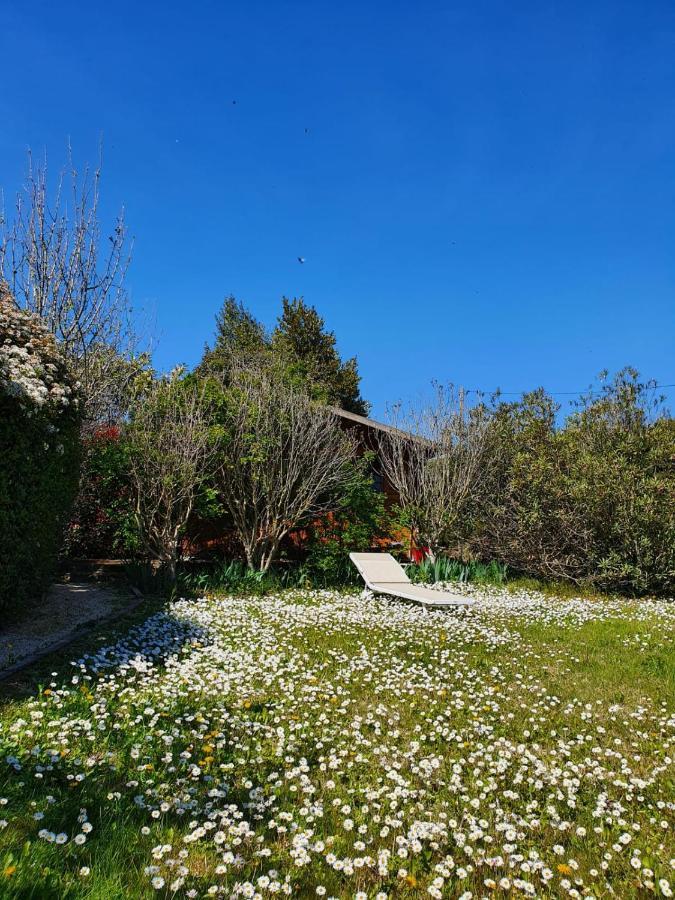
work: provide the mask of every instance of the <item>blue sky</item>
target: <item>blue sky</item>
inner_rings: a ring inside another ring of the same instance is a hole
[[[109,219],[123,203],[136,248],[128,280],[135,303],[153,314],[158,334],[157,365],[194,364],[213,332],[213,318],[224,296],[232,292],[272,326],[283,296],[305,295],[335,331],[343,355],[358,355],[364,393],[380,416],[387,402],[423,393],[432,379],[451,380],[471,388],[518,390],[541,385],[555,392],[583,389],[600,369],[632,364],[662,382],[675,382],[675,8],[672,2],[391,2],[210,2],[24,3],[0,0],[0,54],[4,82],[0,97],[0,181],[7,205],[24,175],[26,147],[46,153],[56,172],[70,138],[77,160],[95,159],[100,135],[104,142],[104,213]]]

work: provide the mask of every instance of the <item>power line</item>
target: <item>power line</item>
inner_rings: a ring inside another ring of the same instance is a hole
[[[580,396],[587,393],[592,395],[600,392],[590,389],[586,389],[578,391],[545,391],[549,396]],[[521,396],[526,393],[531,393],[531,390],[523,391],[504,391],[497,389],[493,393],[498,393],[502,396]],[[675,383],[669,384],[658,384],[648,386],[654,390],[675,388]],[[464,389],[465,394],[473,393],[486,395],[493,392],[476,389]]]

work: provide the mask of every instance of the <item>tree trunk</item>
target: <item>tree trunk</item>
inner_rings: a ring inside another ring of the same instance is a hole
[[[166,562],[165,566],[165,570],[167,574],[168,580],[171,587],[175,587],[177,581],[176,562],[176,558],[172,555],[170,559]]]
[[[264,539],[253,546],[245,547],[245,551],[248,569],[263,572],[267,572],[277,556],[279,545],[278,539]]]
[[[261,571],[267,572],[276,558],[279,545],[278,541],[274,540],[267,544],[266,550],[263,554],[261,562]]]

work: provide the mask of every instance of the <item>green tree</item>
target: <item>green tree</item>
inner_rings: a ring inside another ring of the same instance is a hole
[[[133,406],[131,418],[126,430],[129,443],[129,475],[134,513],[141,547],[151,559],[158,560],[165,571],[171,584],[175,584],[180,542],[201,489],[210,483],[220,459],[220,446],[210,407],[199,381],[182,378],[182,370],[176,369],[169,376],[158,379],[145,386]]]
[[[360,394],[360,378],[355,357],[342,362],[338,352],[334,333],[326,330],[324,321],[315,308],[305,303],[304,298],[284,299],[282,312],[272,336],[271,347],[276,360],[281,364],[291,381],[303,386],[317,399],[361,415],[368,415],[369,407]]]
[[[248,365],[232,372],[232,384],[224,393],[224,402],[218,411],[223,437],[222,465],[217,474],[219,492],[243,546],[249,568],[267,571],[277,558],[283,540],[293,530],[307,527],[323,515],[334,509],[348,479],[356,452],[355,440],[340,428],[336,413],[316,401],[303,389],[287,383],[273,367]]]
[[[79,490],[65,539],[65,550],[70,557],[109,558],[125,557],[138,549],[129,466],[129,445],[123,430],[118,425],[98,428],[83,435],[81,451],[82,457]]]
[[[603,587],[638,593],[671,591],[675,578],[675,423],[665,410],[654,381],[642,381],[637,370],[627,367],[610,379],[602,372],[599,387],[581,398],[573,415],[569,417],[561,437],[570,466],[570,491],[574,504],[592,530],[593,538],[588,561],[588,576]]]
[[[520,400],[512,402],[497,401],[490,422],[485,467],[485,490],[477,497],[470,518],[473,528],[472,542],[475,554],[484,559],[496,559],[518,572],[534,577],[579,580],[586,576],[589,543],[592,536],[580,508],[574,503],[570,493],[569,464],[556,423],[559,407],[542,388],[524,394]]]
[[[268,364],[275,369],[279,378],[290,386],[303,390],[315,400],[366,416],[370,408],[360,395],[360,378],[355,357],[343,362],[338,352],[334,333],[326,330],[324,321],[315,308],[305,303],[304,298],[282,299],[283,308],[271,337],[264,327],[240,300],[228,296],[216,317],[216,338],[212,348],[206,347],[196,374],[203,377],[215,375],[229,383],[233,369],[253,363]]]
[[[213,348],[206,348],[198,370],[200,375],[229,373],[235,361],[245,357],[261,355],[269,348],[269,340],[264,327],[242,303],[231,295],[225,299],[221,308],[216,316],[216,338]]]

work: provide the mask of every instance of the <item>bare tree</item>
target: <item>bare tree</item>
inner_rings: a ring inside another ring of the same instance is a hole
[[[487,415],[483,406],[467,407],[463,390],[436,384],[434,400],[428,404],[397,405],[390,410],[391,429],[382,433],[379,439],[379,454],[383,471],[399,495],[401,506],[415,541],[430,548],[432,554],[458,537],[461,519],[472,493],[478,487],[482,462],[487,443]]]
[[[232,375],[226,426],[228,443],[225,462],[221,469],[220,490],[244,548],[248,567],[266,572],[277,555],[283,538],[293,529],[309,524],[336,505],[336,493],[345,482],[350,464],[355,459],[356,443],[339,428],[338,416],[328,408],[314,402],[303,392],[283,384],[269,370],[263,367],[236,369]]]
[[[145,552],[165,565],[171,581],[175,581],[180,537],[192,511],[197,493],[206,480],[213,475],[220,448],[210,429],[211,421],[202,391],[180,379],[180,371],[167,378],[151,383],[134,405],[128,431],[130,443],[130,472],[134,495],[135,517]]]
[[[30,153],[26,185],[17,196],[15,212],[11,222],[2,223],[0,235],[0,277],[7,281],[19,306],[39,315],[58,341],[61,351],[82,385],[85,417],[91,421],[101,417],[109,393],[118,391],[109,384],[120,374],[119,357],[130,357],[134,345],[128,296],[124,283],[130,257],[123,211],[118,215],[109,234],[102,236],[99,215],[101,164],[92,173],[87,167],[81,175],[75,170],[69,152],[68,173],[61,171],[53,197],[49,194],[46,160],[36,166]]]

